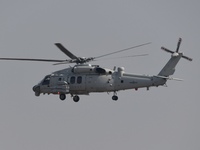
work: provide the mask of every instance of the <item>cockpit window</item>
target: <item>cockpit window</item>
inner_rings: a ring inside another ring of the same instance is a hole
[[[50,75],[49,75],[45,77],[42,83],[42,85],[49,85],[50,81]]]

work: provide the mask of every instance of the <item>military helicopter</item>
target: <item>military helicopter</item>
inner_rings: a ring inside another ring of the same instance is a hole
[[[96,57],[91,57],[87,58],[83,57],[78,57],[73,54],[68,50],[60,43],[54,43],[58,48],[71,59],[63,60],[41,59],[14,58],[0,58],[0,60],[9,60],[32,61],[36,61],[55,62],[54,66],[55,65],[64,64],[74,63],[76,64],[72,67],[57,71],[45,76],[43,80],[33,87],[33,91],[35,92],[35,96],[40,96],[41,93],[46,94],[55,94],[59,95],[60,100],[66,100],[66,94],[71,94],[71,97],[73,97],[74,102],[78,102],[80,99],[79,95],[88,95],[92,92],[113,92],[112,100],[118,100],[117,92],[121,90],[133,89],[138,90],[138,88],[146,88],[148,91],[150,87],[155,87],[162,86],[166,84],[167,80],[182,80],[180,79],[170,77],[170,75],[173,75],[175,71],[175,67],[181,58],[184,58],[190,61],[193,59],[184,55],[179,50],[182,39],[180,37],[177,46],[176,51],[172,51],[166,48],[162,47],[160,48],[167,52],[172,54],[170,59],[167,63],[157,75],[150,76],[144,75],[139,75],[126,73],[124,67],[120,67],[112,69],[103,68],[97,65],[92,65],[87,62],[96,60],[103,57],[125,51],[146,45],[151,43],[147,43],[128,48],[110,53]]]

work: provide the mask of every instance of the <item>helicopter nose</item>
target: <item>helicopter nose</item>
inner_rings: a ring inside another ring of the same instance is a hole
[[[38,92],[39,94],[40,90],[40,86],[38,85],[36,85],[32,88],[34,92]]]

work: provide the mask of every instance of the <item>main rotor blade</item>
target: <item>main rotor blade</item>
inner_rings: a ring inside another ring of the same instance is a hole
[[[59,65],[72,63],[76,63],[76,60],[66,60],[64,61],[55,63],[52,65]]]
[[[129,50],[143,46],[150,44],[152,43],[150,41],[149,43],[145,43],[140,45],[135,46],[124,49],[120,50],[110,53],[106,54],[96,57],[93,58],[95,59],[103,57],[114,54],[118,53]]]
[[[131,57],[135,57],[146,56],[150,54],[139,54],[137,55],[126,56],[118,57],[119,58],[124,58]]]
[[[101,59],[95,59],[95,61],[107,60],[116,59],[121,59],[134,57],[138,57],[150,55],[148,54],[139,54],[137,55],[124,56],[118,57],[109,58]]]
[[[67,60],[60,60],[46,59],[35,59],[21,58],[0,58],[0,60],[11,60],[24,61],[37,61],[50,62],[62,62]]]
[[[78,58],[64,47],[61,43],[55,43],[56,46],[64,53],[72,59],[77,59],[78,61]]]

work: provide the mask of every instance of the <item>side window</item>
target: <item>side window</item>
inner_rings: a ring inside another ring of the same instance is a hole
[[[70,79],[70,83],[73,84],[75,83],[75,77],[73,75]]]
[[[79,76],[77,78],[77,83],[80,84],[82,83],[82,78],[83,77]]]

